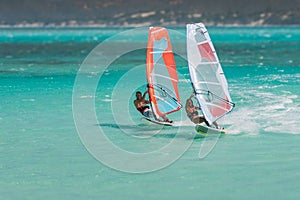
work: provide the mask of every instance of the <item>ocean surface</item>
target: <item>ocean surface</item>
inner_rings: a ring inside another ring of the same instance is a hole
[[[134,29],[130,28],[0,28],[0,43],[0,173],[0,199],[187,199],[300,199],[300,169],[300,114],[300,27],[207,27],[226,75],[232,100],[237,105],[232,112],[219,122],[227,131],[226,135],[198,136],[186,118],[184,109],[169,116],[175,121],[182,122],[181,126],[166,128],[145,124],[140,120],[141,116],[134,108],[132,104],[136,90],[146,91],[145,56],[147,41],[147,28]],[[169,31],[179,75],[179,87],[183,104],[192,92],[187,68],[184,27],[171,27]]]

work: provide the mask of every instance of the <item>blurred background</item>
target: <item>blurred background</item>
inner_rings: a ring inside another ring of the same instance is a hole
[[[160,25],[183,25],[188,22],[197,22],[201,21],[208,25],[248,25],[252,26],[267,25],[300,25],[300,0],[208,0],[151,0],[147,1],[137,0],[49,0],[0,0],[0,25],[3,26],[137,26]]]

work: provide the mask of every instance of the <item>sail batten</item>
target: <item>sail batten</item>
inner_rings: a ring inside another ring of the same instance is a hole
[[[197,84],[205,84],[218,85],[222,85],[220,83],[216,82],[200,81],[194,83]]]
[[[152,54],[159,53],[157,54],[166,53],[174,53],[171,51],[154,51],[149,53]]]
[[[201,45],[209,42],[207,41],[204,41],[196,43],[197,45]]]
[[[178,82],[178,80],[167,76],[165,76],[158,74],[153,74],[153,76],[159,77],[163,77],[163,78],[171,80],[175,82]]]
[[[210,125],[211,124],[229,112],[233,109],[234,105],[229,94],[227,81],[216,53],[208,33],[205,27],[201,22],[196,24],[187,24],[186,28],[187,30],[187,50],[189,69],[191,82],[195,92],[196,92],[196,98],[202,110],[204,116]]]
[[[219,64],[219,62],[212,62],[206,61],[204,60],[203,62],[198,64],[198,65],[202,65],[213,64]],[[195,67],[197,67],[196,65]]]

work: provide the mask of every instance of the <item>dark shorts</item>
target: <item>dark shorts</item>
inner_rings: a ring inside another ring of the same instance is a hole
[[[149,118],[152,117],[153,117],[152,111],[150,109],[146,109],[143,113],[144,116]]]

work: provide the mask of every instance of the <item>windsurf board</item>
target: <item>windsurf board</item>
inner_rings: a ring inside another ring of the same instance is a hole
[[[196,132],[200,134],[225,134],[226,132],[226,130],[221,128],[222,129],[212,128],[214,127],[209,127],[203,123],[199,124],[198,123],[195,127]]]
[[[173,126],[173,123],[166,122],[162,121],[159,121],[152,119],[144,117],[142,117],[141,120],[142,122],[148,125],[153,125],[153,124],[165,126]]]

